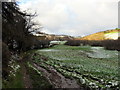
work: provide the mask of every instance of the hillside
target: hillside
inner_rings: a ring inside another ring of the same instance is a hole
[[[105,40],[110,39],[114,40],[118,39],[119,36],[120,38],[120,34],[118,33],[120,33],[120,29],[114,29],[112,30],[108,30],[100,32],[95,33],[81,38],[76,38],[76,40]]]

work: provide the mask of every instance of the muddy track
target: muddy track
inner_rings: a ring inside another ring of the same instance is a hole
[[[64,77],[63,75],[56,71],[53,67],[49,66],[47,67],[49,67],[49,71],[45,69],[34,63],[33,62],[33,66],[42,72],[43,74],[48,80],[55,88],[78,88],[81,90],[83,88],[80,88],[81,87],[77,84],[76,80],[72,80]]]
[[[22,62],[21,66],[21,70],[23,74],[24,87],[27,88],[33,88],[29,74],[28,74],[25,66]]]

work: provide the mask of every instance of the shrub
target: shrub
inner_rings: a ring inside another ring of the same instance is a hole
[[[50,44],[50,41],[48,40],[36,40],[34,45],[34,49],[35,49],[48,48]]]
[[[112,50],[116,50],[120,51],[120,38],[117,40],[108,40],[98,41],[92,40],[94,41],[90,40],[92,41],[86,40],[70,40],[65,43],[65,45],[76,46],[86,45],[95,46],[101,46],[106,48],[104,49]]]
[[[10,60],[10,55],[11,57],[10,52],[6,44],[4,43],[2,43],[2,76],[4,79],[7,78],[8,74],[8,63]]]
[[[112,50],[116,50],[120,51],[120,39],[116,40],[107,40],[103,41],[103,46],[107,49]]]

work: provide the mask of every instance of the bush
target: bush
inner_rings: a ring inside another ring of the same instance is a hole
[[[107,49],[112,50],[116,50],[120,51],[120,39],[116,40],[107,40],[103,41],[103,46]]]
[[[34,45],[34,49],[35,49],[48,48],[50,45],[50,41],[48,40],[36,40]]]
[[[86,40],[68,40],[65,44],[65,45],[76,46],[87,45],[88,43],[88,41]]]
[[[4,43],[2,43],[2,76],[5,80],[7,78],[8,74],[8,63],[10,60],[10,56],[11,58],[10,52],[6,44]]]

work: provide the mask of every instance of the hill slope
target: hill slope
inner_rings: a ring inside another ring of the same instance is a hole
[[[80,38],[76,38],[76,40],[105,40],[110,39],[114,40],[118,39],[119,36],[120,38],[120,29],[115,29],[111,30],[108,30],[96,33],[90,35]]]

